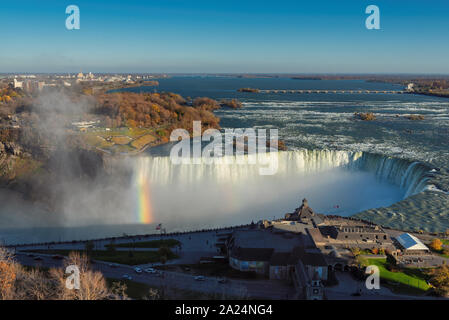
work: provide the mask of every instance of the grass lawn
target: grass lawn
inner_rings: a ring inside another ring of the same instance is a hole
[[[85,132],[79,133],[86,143],[94,147],[97,147],[115,153],[127,153],[142,149],[146,145],[157,140],[157,138],[154,134],[156,128],[132,128],[123,127],[119,128],[111,128],[107,132],[105,128],[92,130]]]
[[[127,153],[135,151],[135,149],[128,144],[124,145],[115,145],[109,150],[112,150],[112,152],[117,154],[120,153]]]
[[[138,138],[131,142],[131,145],[135,148],[139,150],[141,149],[148,144],[156,140],[156,137],[151,134],[147,134]]]
[[[125,145],[129,143],[131,140],[132,139],[127,136],[113,136],[112,138],[111,136],[111,141],[115,144],[121,145]]]
[[[149,263],[160,262],[162,257],[158,251],[120,251],[100,250],[96,250],[91,252],[90,257],[91,259],[103,261],[128,265],[136,265]],[[33,250],[32,252],[48,254],[54,254],[66,256],[73,251],[77,251],[85,254],[85,250]],[[178,256],[171,252],[168,257],[168,260],[177,258]]]
[[[96,147],[103,149],[107,149],[113,146],[113,144],[112,143],[107,141],[100,137],[95,135],[87,135],[83,136],[83,138],[86,143],[91,146]]]
[[[180,244],[181,243],[177,240],[173,239],[166,239],[162,240],[156,240],[141,242],[135,242],[126,243],[114,244],[115,247],[126,248],[158,248],[165,247],[172,248]],[[106,245],[107,248],[111,245]]]
[[[381,279],[384,284],[395,292],[399,293],[412,294],[422,294],[430,288],[426,281],[428,277],[425,273],[415,268],[403,268],[396,272],[389,271],[387,268],[387,264],[386,259],[366,259],[365,265],[375,265],[379,268],[380,272]]]

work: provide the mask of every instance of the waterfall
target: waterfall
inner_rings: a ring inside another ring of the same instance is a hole
[[[207,164],[172,164],[170,157],[138,157],[136,169],[140,174],[144,174],[149,179],[163,185],[176,184],[183,184],[187,185],[197,182],[206,181],[218,184],[229,183],[244,183],[249,180],[260,179],[264,177],[259,175],[259,167],[276,166],[277,170],[275,176],[281,178],[296,173],[312,174],[316,172],[322,172],[338,168],[343,168],[349,170],[359,170],[371,172],[381,181],[390,183],[399,186],[404,192],[404,198],[426,190],[428,179],[425,175],[430,171],[424,164],[386,156],[361,152],[355,152],[328,150],[302,150],[288,151],[271,154],[267,162],[254,164],[256,155],[224,156],[219,163]]]
[[[371,172],[375,172],[377,178],[384,181],[397,185],[404,190],[404,198],[405,198],[423,191],[427,188],[427,183],[429,179],[427,175],[430,169],[422,163],[418,162],[412,162],[404,159],[394,158],[376,154],[363,153],[363,155],[357,159],[357,167],[362,170],[366,170]]]

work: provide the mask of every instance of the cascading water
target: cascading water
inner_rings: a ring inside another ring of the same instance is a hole
[[[151,209],[154,214],[153,222],[160,221],[169,224],[171,230],[180,230],[247,223],[253,220],[280,217],[294,209],[304,196],[317,212],[347,216],[368,209],[388,206],[424,189],[427,181],[427,169],[424,165],[368,153],[325,150],[305,150],[272,153],[266,162],[255,164],[257,155],[250,155],[223,157],[218,163],[208,164],[173,164],[169,157],[144,157],[134,158],[136,176],[148,180],[151,191]],[[272,175],[260,175],[260,168],[277,168],[276,173]]]
[[[375,172],[377,178],[383,181],[395,184],[404,190],[404,198],[405,198],[423,191],[427,188],[427,183],[429,179],[427,176],[430,168],[419,162],[411,162],[403,159],[393,158],[375,154],[365,153],[361,153],[361,155],[355,162],[356,167],[362,170],[366,170],[371,172]]]
[[[404,198],[425,190],[428,179],[425,175],[430,171],[426,166],[418,162],[410,162],[406,160],[388,157],[380,155],[361,152],[354,152],[327,150],[309,150],[304,149],[296,151],[280,152],[276,156],[270,155],[269,162],[262,164],[250,164],[257,162],[256,155],[251,155],[224,157],[220,163],[208,164],[182,164],[176,165],[172,163],[169,157],[142,157],[137,160],[136,170],[142,174],[142,170],[149,180],[162,184],[182,183],[188,185],[194,182],[205,181],[219,183],[240,183],[258,176],[260,167],[277,167],[276,177],[284,177],[296,173],[310,174],[339,168],[343,168],[350,171],[357,170],[366,171],[374,174],[379,181],[393,184],[401,188],[404,192]]]

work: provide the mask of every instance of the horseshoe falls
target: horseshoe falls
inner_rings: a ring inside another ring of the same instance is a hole
[[[173,164],[169,157],[153,157],[145,156],[134,158],[134,174],[149,184],[151,207],[155,221],[164,223],[174,230],[180,230],[239,224],[244,224],[266,218],[278,218],[297,207],[303,198],[307,198],[311,207],[318,213],[343,215],[348,216],[367,209],[387,206],[426,189],[429,169],[424,164],[369,153],[326,150],[302,150],[272,153],[267,162],[259,163],[254,159],[255,155],[225,157],[216,163],[182,164]],[[274,175],[260,175],[260,168],[277,168]]]

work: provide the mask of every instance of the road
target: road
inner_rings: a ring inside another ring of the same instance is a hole
[[[201,257],[212,257],[220,254],[220,251],[216,245],[219,241],[223,234],[231,232],[221,230],[217,231],[213,231],[195,232],[182,234],[160,235],[137,236],[123,237],[116,238],[114,241],[107,239],[91,240],[94,246],[94,250],[106,250],[108,245],[112,243],[117,244],[145,242],[148,241],[166,239],[174,239],[180,242],[182,246],[172,248],[173,252],[177,254],[180,258],[167,261],[168,264],[193,264],[198,263]],[[17,251],[36,250],[85,250],[85,243],[77,241],[71,242],[47,244],[35,244],[23,245],[15,247]],[[130,250],[142,251],[149,251],[154,249],[146,248],[135,248]],[[116,247],[117,250],[129,251],[131,248],[124,248]]]
[[[293,298],[294,294],[294,288],[283,282],[274,280],[252,280],[228,279],[226,283],[220,284],[215,277],[205,277],[204,281],[195,280],[194,276],[178,272],[167,271],[163,271],[162,276],[145,273],[137,274],[132,266],[120,265],[112,268],[109,263],[96,261],[92,266],[92,269],[99,271],[107,278],[122,279],[124,274],[130,275],[133,281],[146,284],[155,287],[167,287],[218,295],[219,296],[233,297],[243,299],[248,298],[271,299],[284,299]],[[61,268],[64,261],[54,259],[49,255],[37,254],[42,260],[38,261],[24,253],[16,253],[16,260],[23,265],[34,266],[39,266],[47,268]]]

